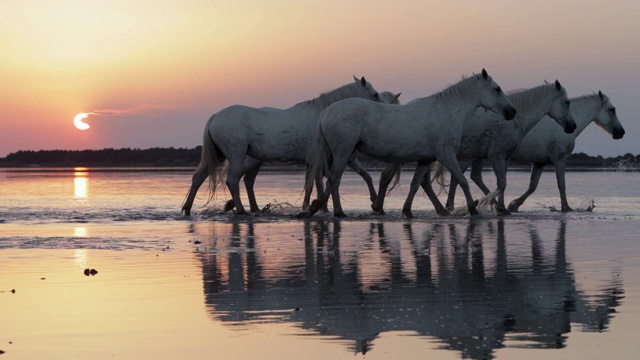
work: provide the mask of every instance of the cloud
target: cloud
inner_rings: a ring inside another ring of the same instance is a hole
[[[184,106],[174,105],[150,105],[140,105],[132,107],[124,108],[111,108],[95,110],[86,113],[89,115],[107,117],[127,115],[136,114],[141,114],[150,113],[158,111],[169,110],[178,110],[184,108]]]

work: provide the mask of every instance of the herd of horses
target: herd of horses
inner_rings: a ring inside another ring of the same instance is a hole
[[[490,191],[481,179],[483,160],[488,159],[497,178],[496,210],[501,214],[515,213],[536,188],[545,165],[554,165],[563,211],[571,211],[566,196],[565,171],[567,160],[574,147],[576,137],[593,121],[616,139],[622,138],[625,132],[608,97],[601,92],[570,99],[559,81],[505,93],[484,69],[480,73],[466,78],[430,96],[415,99],[403,105],[398,104],[399,94],[377,91],[364,77],[286,109],[262,108],[234,105],[223,109],[209,118],[204,130],[201,160],[193,175],[191,187],[181,209],[189,217],[198,189],[209,178],[210,201],[224,184],[233,198],[225,204],[225,211],[233,209],[240,215],[259,211],[254,192],[254,182],[263,162],[292,162],[305,164],[306,172],[302,210],[297,217],[309,217],[326,207],[330,196],[333,201],[334,217],[346,217],[340,202],[339,186],[346,165],[360,174],[368,186],[374,213],[384,214],[384,197],[398,181],[402,165],[408,162],[417,162],[416,168],[402,212],[405,217],[412,217],[412,201],[418,189],[422,187],[439,215],[448,215],[452,209],[456,186],[463,189],[469,214],[477,214],[477,202],[473,199],[464,172],[471,164],[471,178],[486,195]],[[506,171],[509,158],[532,163],[530,186],[523,195],[505,205]],[[354,156],[358,152],[383,161],[388,164],[381,174],[377,193],[371,177]],[[444,169],[451,174],[447,203],[443,206],[432,186],[433,179],[442,185]],[[240,182],[243,178],[249,202],[249,213],[240,200]],[[310,201],[315,183],[317,199]],[[323,182],[326,176],[326,190]]]

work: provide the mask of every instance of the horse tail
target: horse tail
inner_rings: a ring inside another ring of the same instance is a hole
[[[217,145],[214,143],[209,131],[209,127],[211,122],[215,116],[215,114],[210,117],[206,124],[203,136],[203,143],[200,163],[195,171],[208,171],[209,178],[208,199],[205,206],[209,204],[215,197],[216,192],[219,187],[224,185],[226,178],[227,171],[226,158]]]
[[[389,182],[390,184],[386,192],[387,196],[396,186],[398,186],[400,182],[400,177],[402,168],[402,164],[390,164],[386,167],[385,167],[380,176],[380,182],[383,183]]]
[[[449,170],[438,161],[435,161],[432,166],[432,181],[435,181],[441,188],[439,192],[439,193],[444,189],[446,193],[446,189],[448,185],[445,180],[445,176],[448,171]]]
[[[308,172],[307,177],[305,180],[305,191],[310,192],[313,188],[315,179],[323,175],[328,176],[331,170],[332,154],[319,122],[317,127],[316,136],[314,144],[312,156],[308,165]],[[318,194],[318,198],[321,199],[323,194]]]

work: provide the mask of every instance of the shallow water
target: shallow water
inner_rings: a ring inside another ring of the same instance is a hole
[[[327,213],[310,220],[292,219],[300,203],[301,173],[261,173],[256,188],[259,205],[271,204],[272,212],[244,218],[220,212],[223,196],[206,209],[203,190],[194,207],[195,216],[184,219],[179,208],[191,180],[189,171],[101,171],[97,169],[26,170],[0,170],[0,348],[3,359],[147,358],[240,359],[348,358],[521,359],[607,358],[635,359],[640,317],[640,247],[637,236],[640,199],[639,172],[572,172],[567,175],[569,202],[575,209],[592,200],[596,206],[592,212],[558,213],[548,209],[560,206],[553,173],[544,173],[539,189],[514,216],[498,217],[486,208],[481,216],[438,217],[422,195],[414,203],[414,220],[401,219],[400,210],[411,174],[404,174],[401,189],[388,196],[386,216],[370,216],[367,190],[356,175],[348,174],[342,184],[343,207],[351,216],[346,220],[335,220]],[[510,172],[507,202],[526,188],[529,174],[523,172]],[[85,269],[97,269],[97,275],[84,275]]]

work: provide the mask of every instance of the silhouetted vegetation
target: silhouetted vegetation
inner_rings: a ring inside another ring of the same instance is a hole
[[[0,167],[31,167],[35,166],[50,167],[119,167],[134,166],[139,167],[143,166],[156,167],[194,167],[198,165],[202,147],[198,146],[190,149],[184,148],[166,148],[134,149],[128,148],[116,149],[110,148],[99,150],[55,150],[21,151],[9,154],[4,158],[0,158]],[[634,168],[640,168],[640,155],[635,156],[629,153],[620,156],[605,158],[601,156],[592,156],[582,153],[575,153],[570,156],[568,163],[568,167],[611,168],[619,169]],[[366,168],[382,169],[386,164],[374,159],[360,155],[359,159]],[[299,165],[291,165],[292,168],[303,168]],[[510,165],[529,165],[513,163]],[[281,168],[283,164],[276,164]]]
[[[15,167],[38,166],[53,167],[82,166],[86,167],[97,166],[105,167],[116,166],[197,166],[200,160],[201,146],[192,149],[180,148],[166,148],[132,149],[128,148],[116,149],[110,148],[99,150],[56,150],[20,151],[9,154],[4,158],[0,160],[0,166],[7,167]]]

